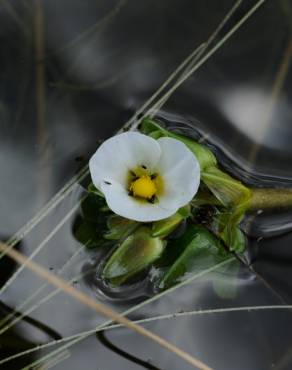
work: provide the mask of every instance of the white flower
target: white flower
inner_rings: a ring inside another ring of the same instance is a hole
[[[164,137],[157,140],[137,132],[127,132],[115,136],[105,141],[90,159],[89,166],[93,183],[104,195],[110,209],[117,214],[126,218],[143,222],[157,221],[171,216],[181,207],[190,202],[198,190],[200,179],[200,169],[198,161],[192,152],[181,142],[175,139]]]

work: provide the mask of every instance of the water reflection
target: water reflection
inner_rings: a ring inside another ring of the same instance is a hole
[[[46,54],[45,66],[46,104],[46,138],[40,145],[36,135],[38,123],[35,116],[35,94],[34,5],[31,1],[2,2],[0,10],[1,25],[0,148],[0,204],[1,234],[11,235],[34,215],[76,171],[79,166],[74,157],[82,156],[86,159],[95,148],[99,140],[110,135],[121,126],[188,54],[207,37],[234,3],[230,0],[144,2],[138,6],[132,1],[43,1]],[[262,116],[271,95],[275,74],[290,38],[291,12],[289,1],[269,2],[204,66],[178,90],[165,108],[166,112],[174,112],[180,117],[191,117],[191,121],[234,161],[245,170],[253,170],[253,176],[262,176],[266,179],[277,175],[279,181],[291,180],[291,72],[287,74],[267,132]],[[267,369],[273,366],[289,370],[291,366],[291,312],[266,312],[216,315],[153,323],[149,328],[188,351],[194,353],[217,369]],[[220,299],[212,293],[210,280],[219,276],[209,276],[138,310],[133,317],[142,318],[175,311],[215,307],[270,304],[279,302],[278,298],[247,269],[237,280],[239,295],[230,302]],[[250,259],[256,269],[287,301],[291,302],[290,233],[278,239],[251,240]],[[104,320],[61,294],[45,302],[32,312],[32,317],[64,336],[95,327]],[[93,335],[73,348],[70,358],[56,365],[56,369],[80,369],[86,366],[104,368],[137,369],[137,364],[132,364],[96,343]],[[44,247],[35,260],[57,272],[80,247],[71,235],[74,213],[71,219]],[[161,368],[174,369],[188,367],[156,346],[125,330],[111,332],[116,342],[122,342],[124,350],[139,358],[147,359],[150,353],[154,363]],[[22,243],[24,253],[31,254],[80,199],[82,191],[77,187]],[[16,308],[44,283],[25,269],[2,297],[4,303]],[[18,352],[49,338],[22,324],[15,328],[12,344],[4,336],[5,355]],[[85,261],[95,256],[82,250],[73,260],[63,277],[70,279],[80,274]],[[19,361],[6,364],[8,370],[17,369],[43,355],[44,351]],[[53,288],[47,287],[27,308],[50,294]],[[73,46],[69,44],[88,28],[93,30]],[[87,283],[81,280],[76,286],[89,294],[93,294]],[[110,303],[111,307],[121,311],[129,306],[125,303]],[[250,154],[253,147],[259,144],[254,163],[250,163]],[[244,13],[254,1],[246,1],[239,13]],[[43,162],[39,158],[49,149],[50,154]],[[289,225],[290,214],[279,225]],[[108,20],[99,28],[95,24],[104,19]],[[266,230],[259,226],[256,237]]]

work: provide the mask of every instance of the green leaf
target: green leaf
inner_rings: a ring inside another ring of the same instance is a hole
[[[226,207],[240,207],[247,206],[251,197],[251,193],[250,189],[245,186],[239,181],[233,178],[216,167],[212,166],[205,170],[202,174],[202,181],[206,184],[209,189],[221,203],[223,205]]]
[[[104,224],[104,219],[105,217],[103,212],[106,204],[104,199],[90,192],[82,202],[81,205],[82,214],[85,220],[95,223],[100,223]]]
[[[222,247],[220,241],[212,234],[207,230],[201,226],[196,225],[192,225],[188,232],[188,236],[185,240],[186,246],[182,245],[182,240],[179,246],[183,251],[179,256],[175,262],[166,272],[159,284],[160,289],[166,289],[182,280],[191,273],[197,273],[211,267],[227,258],[228,254],[222,254]]]
[[[151,229],[143,226],[131,235],[117,248],[108,261],[105,266],[102,275],[107,280],[114,286],[118,286],[127,281],[131,277],[150,266],[153,262],[159,258],[164,248],[165,244],[160,238],[153,238],[151,235]]]
[[[107,222],[108,231],[104,234],[104,238],[108,239],[113,240],[123,239],[132,234],[135,229],[139,226],[139,222],[131,220],[128,219],[117,215],[112,215],[108,217]]]
[[[239,207],[232,209],[227,209],[223,212],[219,212],[214,216],[212,226],[214,231],[225,243],[229,250],[234,252],[241,253],[245,251],[246,245],[246,238],[243,232],[241,231],[240,226],[241,221],[244,217],[245,207],[241,208]]]
[[[167,236],[177,228],[183,220],[187,218],[190,214],[190,208],[191,207],[187,206],[178,210],[175,214],[168,218],[153,223],[152,230],[152,236],[155,237],[165,238]]]
[[[97,189],[93,183],[90,183],[88,187],[88,192],[92,193],[102,198],[104,198],[104,196],[102,192],[98,189]]]
[[[157,140],[164,135],[162,133],[160,130],[155,130],[157,131],[154,131],[148,134],[148,136],[152,137],[152,138]]]
[[[215,166],[217,162],[216,158],[212,151],[205,146],[196,142],[196,141],[190,138],[180,134],[176,134],[169,131],[162,127],[156,122],[152,119],[148,118],[144,118],[141,124],[140,129],[144,134],[151,135],[155,132],[156,137],[160,131],[160,137],[162,136],[167,137],[171,137],[176,139],[184,143],[195,155],[200,165],[201,171],[203,171],[207,168],[211,166]]]
[[[216,275],[212,282],[213,284],[213,288],[216,293],[220,298],[227,299],[234,299],[237,294],[237,278],[240,268],[240,262],[236,259],[228,264],[220,267],[219,271],[216,271]]]
[[[75,237],[77,240],[88,248],[95,248],[103,244],[104,240],[100,233],[98,229],[98,225],[89,221],[87,221],[79,217],[75,222],[74,226],[73,227],[73,233]]]
[[[162,255],[159,260],[154,265],[158,268],[162,268],[169,267],[174,264],[174,263],[179,256],[193,239],[197,233],[197,230],[192,223],[191,225],[188,225],[184,233],[178,238],[171,240],[169,240],[167,246],[164,250]]]
[[[246,240],[245,236],[237,224],[233,225],[228,224],[220,235],[221,235],[221,237],[229,248],[230,250],[238,253],[242,253],[245,251],[246,247]]]
[[[207,205],[214,206],[218,206],[222,205],[220,201],[207,189],[204,188],[204,184],[201,184],[199,189],[197,193],[190,203],[192,207],[197,208],[201,208],[199,207]]]

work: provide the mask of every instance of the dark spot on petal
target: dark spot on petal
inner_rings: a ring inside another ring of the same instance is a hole
[[[132,190],[131,189],[128,193],[129,196],[133,196],[134,194]]]
[[[157,199],[155,195],[154,194],[151,198],[147,199],[148,202],[152,204],[154,204],[155,203]]]
[[[158,175],[154,173],[154,174],[151,175],[151,180],[154,180]]]
[[[104,183],[108,185],[112,185],[113,184],[107,181],[104,181]]]
[[[147,169],[147,166],[143,165],[140,166],[144,169]]]

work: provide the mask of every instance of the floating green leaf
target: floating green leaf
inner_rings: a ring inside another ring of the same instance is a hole
[[[104,238],[108,239],[113,240],[123,239],[130,235],[139,225],[139,222],[135,221],[116,215],[112,215],[108,217],[107,222],[108,231],[104,234]]]
[[[175,262],[167,271],[160,282],[160,289],[166,289],[184,279],[189,273],[198,273],[198,272],[211,267],[229,257],[226,253],[222,253],[223,250],[220,241],[206,229],[201,226],[195,225],[190,225],[186,234],[181,239],[177,247],[183,250]]]
[[[160,238],[153,238],[151,235],[151,228],[142,226],[127,238],[116,250],[109,259],[105,266],[102,274],[105,279],[109,281],[112,285],[117,286],[123,283],[136,274],[150,266],[155,260],[159,258],[164,248],[165,244]]]

